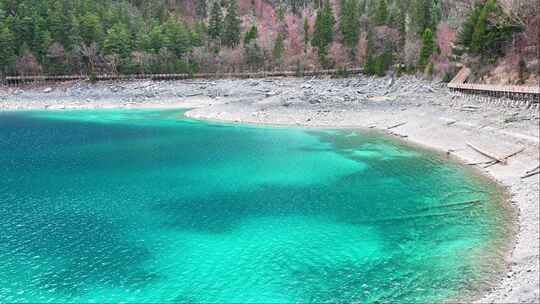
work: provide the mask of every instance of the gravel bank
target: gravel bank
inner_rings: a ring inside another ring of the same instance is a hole
[[[507,188],[510,198],[509,202],[518,213],[518,229],[512,253],[507,257],[508,271],[494,288],[485,292],[479,303],[540,303],[540,286],[539,233],[540,211],[539,202],[540,184],[539,175],[521,178],[540,164],[539,108],[526,109],[513,102],[505,100],[482,100],[451,93],[442,85],[407,77],[397,79],[360,77],[343,79],[279,79],[153,82],[149,81],[88,84],[83,82],[67,83],[52,87],[45,87],[22,90],[0,88],[0,110],[51,109],[142,108],[193,108],[187,114],[191,118],[243,123],[339,128],[375,129],[408,142],[443,151],[467,164],[471,164]],[[468,143],[501,159],[519,151],[516,155],[509,157],[506,164],[487,164],[491,159],[476,151]]]

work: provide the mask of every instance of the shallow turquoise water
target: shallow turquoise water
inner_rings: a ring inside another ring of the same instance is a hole
[[[458,166],[445,162],[435,155],[402,146],[383,138],[344,131],[323,131],[250,127],[203,123],[185,119],[179,111],[75,111],[69,112],[0,113],[0,302],[246,302],[431,302],[464,297],[501,269],[508,219],[500,203],[497,188]],[[477,203],[461,203],[480,199]]]

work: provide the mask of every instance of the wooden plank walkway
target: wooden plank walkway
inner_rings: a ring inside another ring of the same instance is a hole
[[[465,83],[470,75],[470,68],[463,67],[452,80],[447,86],[451,89],[456,90],[472,93],[482,93],[494,95],[501,95],[506,96],[512,98],[514,94],[525,95],[529,95],[529,97],[536,97],[537,103],[540,96],[540,86],[525,86],[509,85],[505,86],[497,85],[481,84]]]
[[[312,76],[328,76],[337,75],[343,72],[355,74],[362,72],[362,68],[352,68],[344,71],[336,69],[316,70],[299,72],[293,71],[250,72],[224,73],[203,73],[189,74],[185,73],[179,74],[136,74],[128,75],[108,74],[96,75],[96,81],[115,80],[132,80],[137,79],[160,80],[172,80],[195,79],[211,79],[234,78],[254,78],[277,77]],[[89,80],[89,76],[85,75],[62,75],[58,76],[6,76],[3,81],[7,84],[19,84],[35,82],[55,82],[78,80]]]

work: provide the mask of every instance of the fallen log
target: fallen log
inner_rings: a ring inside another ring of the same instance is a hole
[[[477,147],[470,143],[467,143],[467,147],[468,146],[477,152],[495,161],[499,162],[503,164],[506,164],[506,160],[498,157]]]
[[[535,175],[540,174],[540,170],[537,171],[528,173],[525,175],[520,178],[523,179],[534,176]]]
[[[522,152],[527,148],[523,147],[514,152],[502,158],[506,160]]]
[[[408,138],[408,135],[396,133],[394,132],[388,132],[388,134],[402,138]]]
[[[407,122],[404,122],[400,123],[387,127],[387,130],[393,129],[404,125],[408,123]]]
[[[487,161],[483,161],[477,162],[468,163],[466,164],[472,166],[479,165],[485,165],[495,163],[495,161],[491,160]]]
[[[467,205],[471,205],[475,204],[482,203],[482,200],[478,200],[472,200],[461,202],[448,203],[434,206],[422,208],[418,210],[421,211],[428,211],[428,210],[444,208],[460,206]]]
[[[506,161],[510,158],[522,152],[527,148],[523,147],[518,150],[508,155],[503,157],[502,159]],[[498,163],[499,162],[494,161],[489,164],[488,164],[483,168],[487,168],[492,166]]]
[[[527,171],[526,174],[528,174],[534,172],[538,170],[540,170],[540,165],[538,166],[533,169]]]

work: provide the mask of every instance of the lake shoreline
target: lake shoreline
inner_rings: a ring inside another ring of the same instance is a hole
[[[200,81],[88,83],[64,83],[51,88],[35,88],[27,90],[0,89],[0,111],[27,110],[104,109],[116,108],[129,109],[155,108],[160,109],[191,108],[185,115],[189,118],[223,122],[291,127],[356,129],[377,131],[407,143],[437,151],[463,164],[482,163],[471,167],[504,187],[508,196],[507,205],[515,211],[517,218],[516,236],[513,241],[511,253],[506,260],[508,268],[494,288],[482,292],[482,296],[473,299],[481,303],[539,302],[539,208],[538,203],[540,188],[538,175],[522,179],[526,172],[537,166],[539,161],[539,119],[538,110],[520,108],[511,102],[473,99],[450,92],[442,85],[409,78],[360,78],[341,79],[281,79]],[[490,159],[471,147],[476,147],[502,158],[523,149],[514,156],[509,157],[506,165],[497,164],[488,166]]]

